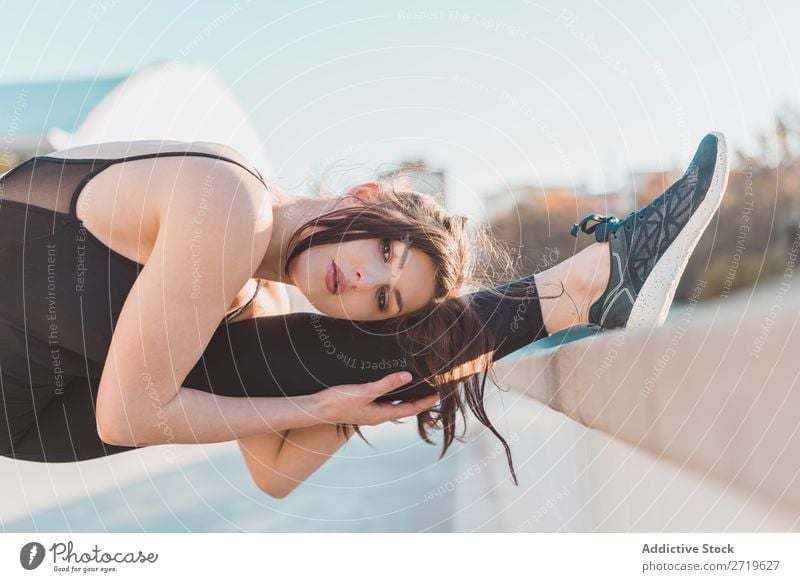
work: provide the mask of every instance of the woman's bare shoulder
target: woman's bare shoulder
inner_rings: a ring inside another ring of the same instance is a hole
[[[232,174],[239,178],[245,177],[245,182],[250,182],[257,191],[262,191],[263,183],[256,175],[260,176],[257,170],[251,163],[246,156],[233,147],[217,142],[198,141],[190,142],[170,140],[135,140],[129,141],[107,142],[78,146],[53,152],[46,156],[67,159],[118,159],[158,153],[183,152],[189,152],[207,154],[224,158],[237,162],[240,166],[230,165]],[[216,161],[211,161],[207,158],[195,157],[191,166],[204,167],[213,163],[220,173],[228,164],[219,165]],[[119,180],[118,175],[115,180]]]
[[[218,142],[197,141],[191,142],[172,140],[132,140],[126,141],[104,142],[77,146],[45,154],[49,157],[55,157],[67,159],[112,159],[156,153],[177,152],[190,152],[205,153],[229,158],[250,167],[250,163],[247,157],[233,147]]]

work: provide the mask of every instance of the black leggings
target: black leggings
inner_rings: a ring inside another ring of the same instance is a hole
[[[391,326],[383,322],[357,322],[308,313],[293,313],[281,316],[258,318],[218,327],[200,363],[186,378],[184,386],[228,396],[294,396],[314,393],[331,386],[368,382],[379,379],[394,371],[411,370],[411,363],[399,343],[400,338]],[[467,297],[477,316],[495,341],[494,358],[498,359],[547,335],[532,276],[508,284],[473,294]],[[417,376],[410,384],[382,396],[378,401],[407,400],[431,394],[434,389]],[[462,363],[455,358],[453,366]]]
[[[226,396],[251,397],[273,397],[311,394],[332,386],[367,382],[379,379],[392,372],[410,369],[409,361],[399,346],[398,337],[387,330],[384,322],[357,323],[310,313],[294,313],[285,315],[257,318],[219,326],[203,356],[184,381],[183,386]],[[58,398],[52,399],[52,390],[32,393],[48,394],[44,402],[35,402],[35,413],[31,408],[31,388],[6,381],[4,388],[6,411],[14,421],[4,432],[12,438],[5,456],[34,461],[67,462],[94,458],[134,449],[102,443],[96,432],[94,410],[99,378],[69,378]],[[532,275],[503,286],[473,294],[468,298],[495,341],[494,358],[498,359],[547,335]],[[386,395],[381,400],[408,400],[432,393],[432,388],[418,376],[410,384]]]

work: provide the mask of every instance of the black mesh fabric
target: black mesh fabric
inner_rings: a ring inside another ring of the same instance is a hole
[[[85,177],[95,169],[96,165],[106,166],[102,161],[90,162],[65,162],[45,157],[29,159],[0,177],[0,205],[10,201],[36,207],[43,210],[65,214],[69,213],[72,195],[83,182]]]

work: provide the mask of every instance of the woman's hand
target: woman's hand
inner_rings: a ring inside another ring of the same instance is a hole
[[[395,404],[373,402],[376,398],[409,382],[413,378],[409,372],[392,373],[378,381],[362,384],[343,385],[329,388],[313,395],[318,399],[318,415],[320,423],[375,426],[385,422],[415,415],[435,405],[439,398],[438,393],[412,401]]]

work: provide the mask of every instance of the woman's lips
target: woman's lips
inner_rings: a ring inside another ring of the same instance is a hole
[[[346,282],[344,274],[337,266],[336,271],[337,276],[338,274],[337,291],[340,293],[346,286]]]
[[[337,270],[333,261],[328,265],[326,273],[326,285],[328,289],[331,294],[336,294],[337,290]]]
[[[339,270],[333,260],[329,265],[326,272],[326,285],[330,293],[335,294],[340,294],[342,289],[345,287],[345,279],[344,275],[340,269]]]

